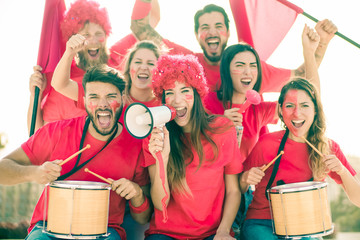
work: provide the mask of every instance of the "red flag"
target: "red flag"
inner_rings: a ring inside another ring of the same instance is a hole
[[[62,38],[60,28],[60,23],[63,19],[63,15],[66,9],[64,0],[46,0],[44,11],[42,27],[38,55],[37,64],[43,68],[43,73],[52,73],[60,59],[64,51],[64,47],[62,43]],[[45,97],[51,86],[48,80],[47,86],[43,94]],[[47,78],[50,80],[52,78]]]
[[[237,30],[238,40],[247,42],[249,44],[254,47],[263,61],[267,60],[286,35],[295,21],[298,13],[292,9],[275,0],[229,0]]]
[[[42,67],[43,71],[46,75],[47,80],[47,84],[45,89],[43,92],[43,99],[46,99],[46,97],[51,88],[51,83],[50,83],[53,72],[62,55],[64,48],[62,45],[62,40],[60,28],[60,23],[63,19],[63,15],[66,9],[65,5],[64,0],[46,0],[44,11],[42,27],[38,55],[37,64]],[[32,114],[32,118],[30,128],[30,136],[34,133],[35,129],[36,117],[38,107],[39,93],[39,88],[35,86],[35,93]]]

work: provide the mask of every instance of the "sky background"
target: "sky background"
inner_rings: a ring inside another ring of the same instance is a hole
[[[0,0],[0,12],[0,44],[2,51],[0,62],[0,114],[0,132],[6,133],[8,140],[7,148],[0,150],[0,157],[15,149],[28,138],[26,122],[27,110],[29,103],[29,79],[32,72],[32,67],[36,64],[45,0],[20,0],[8,1]],[[321,90],[324,109],[327,120],[327,136],[338,142],[346,155],[360,156],[360,130],[359,126],[360,108],[360,78],[359,74],[360,64],[360,49],[336,36],[329,45],[328,50],[319,70],[321,81]],[[194,51],[201,51],[194,34],[193,25],[193,16],[197,10],[210,3],[214,3],[225,8],[229,16],[231,36],[228,45],[237,43],[236,32],[228,0],[159,0],[162,18],[156,29],[163,37],[186,47]],[[295,4],[304,9],[304,11],[320,20],[327,18],[331,20],[338,26],[339,31],[360,44],[360,16],[358,12],[358,2],[354,0],[290,0]],[[267,62],[278,67],[294,69],[303,63],[301,39],[301,34],[305,23],[315,28],[315,23],[300,14],[295,23],[281,44]],[[130,17],[134,0],[97,0],[108,9],[113,29],[113,33],[108,40],[109,47],[115,42],[130,33]],[[265,97],[270,100],[276,100],[277,94],[270,94]],[[280,129],[276,125],[271,130]],[[67,5],[72,1],[66,1]]]

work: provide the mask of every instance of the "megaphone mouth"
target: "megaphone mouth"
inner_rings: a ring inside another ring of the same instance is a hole
[[[131,103],[125,111],[124,120],[125,126],[128,132],[134,137],[140,139],[146,138],[152,131],[153,128],[156,127],[161,126],[170,121],[176,116],[176,110],[172,107],[166,106],[166,105],[154,107],[148,107],[141,103]]]

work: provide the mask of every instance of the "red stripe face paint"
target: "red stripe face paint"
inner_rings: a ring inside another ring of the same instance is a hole
[[[115,113],[118,108],[120,107],[120,103],[115,100],[114,101],[110,103],[110,105],[114,113]]]
[[[98,105],[96,104],[94,105],[91,101],[88,106],[88,108],[92,111],[90,112],[95,113],[95,111]]]
[[[187,94],[185,95],[186,101],[192,101],[194,99],[193,95]]]
[[[228,33],[227,32],[222,30],[223,31],[219,31],[219,33],[221,36],[228,37]]]
[[[166,97],[168,98],[165,98],[165,102],[166,104],[170,104],[170,97]]]
[[[130,75],[131,79],[134,79],[135,77],[136,70],[133,68],[131,68],[130,71]]]
[[[97,40],[102,43],[105,41],[105,37],[101,37]]]
[[[199,37],[200,39],[205,41],[207,33],[208,32],[201,32],[200,36]]]

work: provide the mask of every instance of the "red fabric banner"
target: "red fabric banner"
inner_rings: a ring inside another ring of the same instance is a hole
[[[62,39],[60,27],[60,23],[63,19],[63,15],[66,9],[64,0],[46,0],[45,5],[43,19],[41,34],[38,55],[37,64],[43,68],[43,73],[52,73],[60,59],[65,49],[62,43]],[[50,81],[52,77],[47,77],[48,80],[46,88],[44,91],[43,96],[44,97],[46,96],[51,86]]]
[[[259,55],[262,61],[266,61],[275,50],[292,26],[296,19],[298,13],[291,8],[275,0],[230,0],[230,4],[237,30],[238,41],[245,41],[255,48]]]

